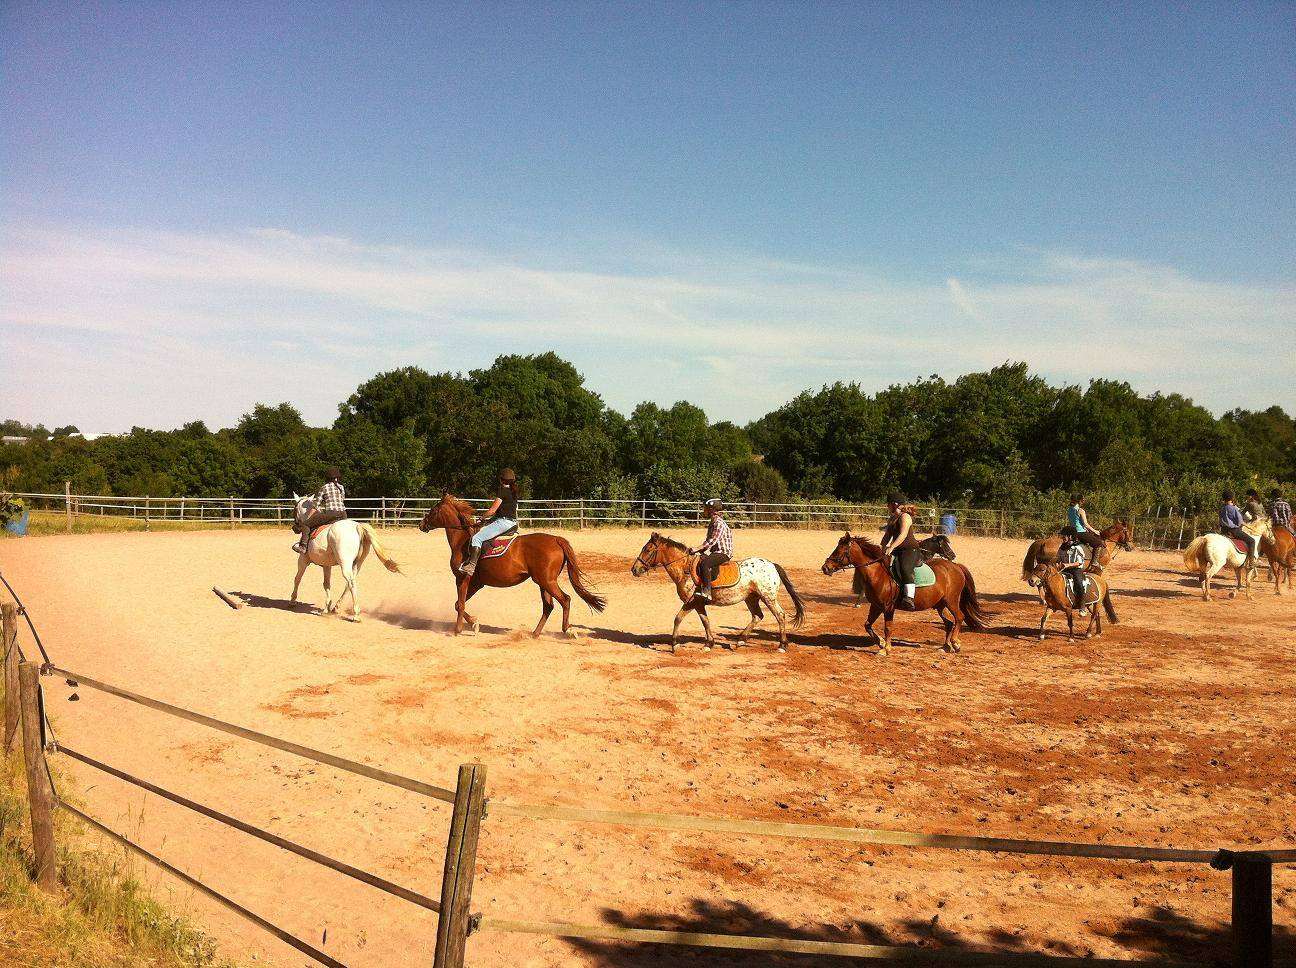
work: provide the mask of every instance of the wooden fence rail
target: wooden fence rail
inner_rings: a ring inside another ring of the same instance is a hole
[[[1134,962],[1009,952],[930,950],[807,939],[676,931],[639,927],[508,919],[471,912],[479,831],[487,811],[540,821],[587,822],[738,835],[831,840],[882,845],[1175,863],[1208,863],[1217,870],[1232,870],[1233,965],[1239,968],[1272,967],[1272,865],[1296,862],[1296,850],[1266,851],[1195,850],[1173,848],[979,837],[658,813],[487,801],[485,794],[486,769],[480,764],[462,765],[453,791],[219,720],[46,663],[43,671],[131,702],[359,775],[453,804],[439,901],[229,816],[55,742],[46,736],[39,666],[18,661],[19,689],[6,686],[6,723],[15,707],[22,727],[38,884],[50,891],[56,886],[51,811],[56,805],[327,967],[343,963],[245,908],[119,834],[57,796],[44,758],[47,747],[188,809],[438,914],[433,963],[436,968],[463,968],[468,937],[475,930],[771,952],[798,952],[918,964],[1052,966],[1127,966]],[[17,610],[9,606],[1,609],[6,656],[22,656],[16,640]]]

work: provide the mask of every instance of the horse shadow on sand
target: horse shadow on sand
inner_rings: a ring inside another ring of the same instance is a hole
[[[229,591],[230,596],[241,600],[247,607],[273,609],[303,614],[324,614],[324,607],[301,601],[294,602],[288,599],[276,598],[243,591]]]
[[[972,939],[944,925],[938,916],[882,922],[864,919],[823,926],[795,925],[740,902],[694,899],[687,914],[634,914],[611,908],[602,910],[603,926],[711,934],[733,934],[898,947],[922,958],[922,964],[940,965],[939,951],[1016,954],[1029,953],[1075,958],[1093,957],[1092,942],[1053,940],[1038,932],[995,930]],[[1205,925],[1160,905],[1141,915],[1113,919],[1110,926],[1095,930],[1092,941],[1115,942],[1128,950],[1122,956],[1149,968],[1186,958],[1207,967],[1230,964],[1231,938],[1227,925]],[[688,965],[703,968],[841,968],[862,963],[857,959],[831,955],[762,952],[590,939],[564,939],[599,968],[661,968],[665,965]],[[1284,965],[1296,954],[1296,930],[1275,924],[1274,953]]]

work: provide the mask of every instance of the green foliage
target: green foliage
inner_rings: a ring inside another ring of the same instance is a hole
[[[1268,488],[1278,480],[1296,481],[1296,421],[1277,406],[1260,411],[1233,410],[1220,419],[1177,393],[1142,396],[1126,383],[1099,378],[1084,386],[1051,386],[1021,363],[1008,363],[949,382],[934,376],[869,394],[852,382],[805,392],[745,428],[711,420],[694,404],[642,402],[627,417],[608,409],[571,364],[551,353],[499,356],[491,366],[466,373],[431,373],[413,366],[377,374],[350,394],[330,428],[309,428],[291,404],[257,405],[231,429],[212,432],[199,420],[174,431],[135,430],[87,443],[65,426],[51,433],[11,420],[0,424],[6,433],[29,438],[25,444],[0,445],[0,477],[11,490],[59,492],[67,479],[78,493],[278,497],[317,489],[327,464],[338,464],[354,497],[436,493],[487,494],[504,465],[518,470],[525,496],[667,501],[712,496],[774,504],[800,498],[875,501],[892,489],[949,506],[979,504],[1055,515],[1070,490],[1086,491],[1095,512],[1115,513],[1161,506],[1213,507],[1223,486]]]

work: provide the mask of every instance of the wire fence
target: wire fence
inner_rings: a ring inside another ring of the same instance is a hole
[[[142,528],[179,523],[216,527],[271,525],[291,526],[295,502],[285,498],[112,496],[66,493],[18,493],[30,509],[64,515],[69,531],[80,518],[125,518]],[[681,500],[573,498],[519,500],[519,523],[524,528],[580,529],[602,527],[672,528],[705,526],[705,519],[698,501]],[[727,504],[726,515],[732,526],[824,530],[878,530],[886,523],[888,510],[881,504],[820,501],[772,503],[738,501]],[[1023,539],[1033,539],[1056,533],[1065,520],[1065,508],[1015,510],[936,505],[918,505],[917,525],[927,532]],[[1197,535],[1215,527],[1215,517],[1183,508],[1157,506],[1128,517],[1137,545],[1148,550],[1181,550]],[[406,496],[347,498],[349,516],[381,526],[415,526],[439,498]],[[474,507],[485,511],[490,499],[469,498]]]
[[[45,753],[58,753],[201,815],[439,915],[433,959],[434,968],[463,968],[468,937],[475,930],[734,950],[805,953],[929,965],[1076,966],[1128,966],[1135,961],[944,948],[924,951],[908,947],[788,937],[662,930],[644,927],[511,918],[471,911],[478,838],[487,810],[484,766],[463,764],[454,791],[233,724],[54,665],[27,662],[18,641],[17,607],[3,604],[6,754],[21,719],[38,884],[51,890],[57,885],[51,812],[59,807],[317,962],[332,968],[345,964],[157,856],[58,795]],[[452,804],[439,900],[296,843],[59,743],[48,725],[40,676],[62,676],[69,688],[86,688],[346,771]],[[1232,871],[1233,965],[1237,968],[1271,968],[1273,961],[1272,866],[1296,862],[1296,849],[1261,852],[1106,844],[925,833],[866,828],[498,801],[490,804],[492,818],[513,817],[537,822],[588,823],[700,833],[850,842],[858,844],[1197,865]],[[1162,960],[1137,964],[1184,965],[1188,962]]]

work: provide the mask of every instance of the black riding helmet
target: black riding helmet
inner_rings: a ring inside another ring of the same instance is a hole
[[[711,498],[704,501],[702,504],[703,509],[709,512],[713,511],[724,512],[724,507],[723,502],[717,498]]]
[[[1225,490],[1222,495],[1223,500],[1227,501],[1231,501],[1235,500],[1235,493],[1231,490]]]
[[[510,468],[503,468],[499,474],[499,480],[503,483],[516,483],[517,479],[516,473]]]
[[[1271,500],[1276,500],[1281,498],[1281,490],[1276,487],[1270,490],[1269,496]]]
[[[887,504],[892,505],[901,505],[905,503],[905,498],[901,493],[894,491],[887,493],[886,500]]]
[[[341,477],[341,472],[336,466],[329,466],[325,473],[326,480],[330,482],[340,481]]]

